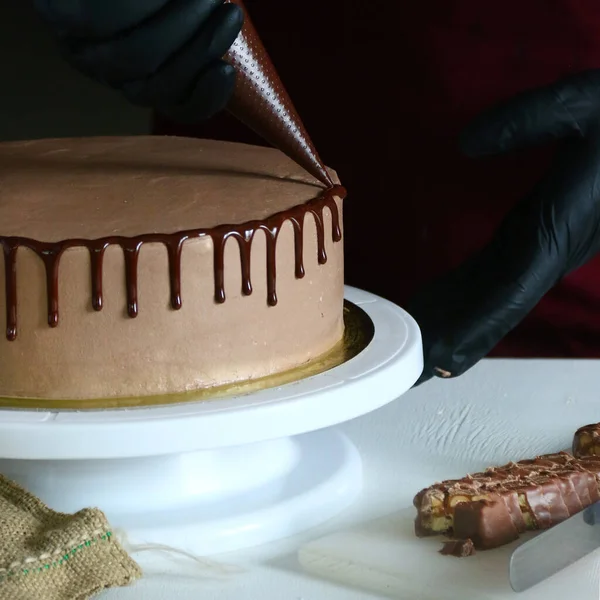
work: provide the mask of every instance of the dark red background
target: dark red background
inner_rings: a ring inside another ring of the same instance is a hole
[[[413,1],[351,0],[303,0],[295,3],[270,0],[246,0],[246,5],[324,161],[337,170],[349,193],[346,209],[347,282],[403,304],[419,284],[456,265],[484,244],[504,214],[528,190],[549,162],[549,149],[484,161],[472,161],[459,155],[455,136],[476,112],[523,89],[547,83],[570,72],[600,66],[600,3],[596,0],[417,0]],[[566,278],[495,351],[496,355],[531,356],[600,356],[600,260],[596,260]],[[261,143],[253,134],[224,114],[197,128],[181,127],[157,119],[155,133],[171,133]],[[390,259],[385,265],[377,261],[382,254]]]

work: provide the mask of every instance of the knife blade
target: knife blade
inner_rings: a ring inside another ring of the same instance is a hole
[[[532,539],[525,542],[515,549],[510,557],[509,570],[510,585],[515,592],[523,592],[576,562],[591,553],[600,548],[600,502],[597,502],[559,524],[539,534]]]

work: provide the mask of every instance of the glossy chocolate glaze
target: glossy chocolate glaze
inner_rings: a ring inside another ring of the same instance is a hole
[[[242,0],[226,0],[238,5],[243,9],[245,16],[244,24],[241,32],[224,58],[238,71],[233,95],[227,108],[237,118],[263,138],[288,156],[312,175],[327,186],[334,185],[309,136],[250,18]]]
[[[171,234],[147,234],[131,237],[111,236],[93,240],[83,239],[68,239],[57,242],[46,242],[20,237],[0,236],[5,262],[6,336],[9,341],[14,341],[18,335],[17,256],[20,247],[31,249],[45,264],[48,314],[48,325],[55,328],[59,322],[59,292],[60,260],[66,249],[77,247],[86,247],[90,255],[91,303],[95,312],[103,309],[103,260],[106,249],[113,244],[122,247],[125,260],[125,280],[127,295],[127,314],[134,319],[139,311],[137,294],[138,290],[137,268],[140,249],[145,243],[161,243],[166,247],[168,254],[171,306],[174,311],[182,307],[181,282],[181,251],[186,240],[209,236],[213,242],[214,278],[214,301],[223,304],[226,300],[224,285],[224,254],[226,242],[233,237],[239,245],[242,280],[242,295],[252,294],[252,286],[250,269],[252,241],[256,232],[262,230],[265,234],[267,242],[267,302],[271,307],[277,304],[276,275],[276,249],[278,236],[284,222],[290,222],[294,228],[295,244],[295,276],[301,279],[304,275],[303,239],[305,218],[310,213],[316,222],[318,261],[320,265],[326,263],[324,208],[329,208],[332,220],[332,240],[339,243],[342,236],[339,212],[335,197],[344,198],[346,193],[342,186],[332,186],[311,201],[277,213],[263,220],[251,221],[235,225],[226,224],[211,228],[189,230]]]

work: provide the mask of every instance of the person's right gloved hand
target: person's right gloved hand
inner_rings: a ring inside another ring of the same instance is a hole
[[[235,69],[222,59],[238,36],[243,24],[243,13],[239,6],[219,0],[35,0],[36,9],[55,32],[62,53],[67,62],[84,74],[121,92],[133,104],[154,109],[178,121],[197,121],[209,118],[225,108],[233,92],[235,81]]]

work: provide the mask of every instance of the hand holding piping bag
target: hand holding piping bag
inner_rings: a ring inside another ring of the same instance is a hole
[[[239,6],[219,0],[86,0],[74,3],[61,0],[34,0],[38,11],[57,36],[61,52],[68,63],[85,75],[120,92],[134,105],[156,109],[178,120],[195,120],[209,118],[224,108],[231,97],[235,86],[235,69],[222,58],[231,46],[241,30],[243,22],[243,12]]]
[[[293,159],[324,185],[331,187],[333,182],[317,153],[304,126],[240,0],[84,0],[74,3],[62,0],[36,0],[36,5],[43,18],[53,27],[65,59],[80,72],[121,92],[132,104],[151,108],[180,122],[196,122],[207,119],[226,108],[267,141]]]

